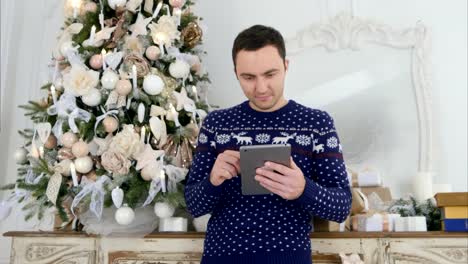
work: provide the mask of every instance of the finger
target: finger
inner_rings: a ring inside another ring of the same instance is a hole
[[[279,174],[273,171],[267,170],[269,169],[258,168],[256,171],[257,174],[265,177],[270,179],[270,180],[284,184],[286,183],[287,179],[287,177],[284,177],[284,175]]]
[[[229,170],[222,168],[224,169],[221,169],[220,173],[221,177],[225,178],[226,179],[231,179],[233,176]]]
[[[263,184],[272,188],[280,190],[284,190],[286,187],[286,186],[278,182],[272,180],[266,177],[260,175],[256,175],[255,178],[259,183],[263,183]]]
[[[264,183],[260,183],[261,186],[275,194],[276,194],[282,197],[285,197],[286,194],[280,189],[275,188]]]
[[[225,154],[231,156],[235,158],[240,159],[240,153],[239,151],[227,150],[223,152]]]
[[[236,175],[238,174],[235,167],[227,163],[224,163],[222,166],[222,168],[230,173],[230,175],[234,176],[238,176]]]
[[[237,158],[223,153],[222,157],[221,155],[221,160],[235,167],[238,172],[240,172],[240,160]]]
[[[290,175],[295,171],[290,168],[281,164],[276,163],[268,161],[268,162],[265,163],[265,167],[269,168],[270,169],[274,170],[281,174],[286,175]]]

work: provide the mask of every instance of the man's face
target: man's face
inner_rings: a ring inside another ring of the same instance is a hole
[[[268,112],[276,110],[282,107],[286,102],[283,95],[285,75],[288,67],[288,61],[283,61],[276,47],[269,45],[255,51],[251,51],[241,50],[236,57],[236,75],[244,93],[250,102],[251,107],[258,111]]]

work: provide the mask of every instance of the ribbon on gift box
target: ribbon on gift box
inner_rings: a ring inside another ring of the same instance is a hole
[[[364,194],[358,189],[353,188],[352,191],[352,203],[351,214],[353,215],[367,212],[369,209],[369,205],[368,200],[365,194]]]

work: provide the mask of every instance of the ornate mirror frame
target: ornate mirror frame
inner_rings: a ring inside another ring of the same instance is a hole
[[[289,57],[297,56],[305,50],[313,48],[324,47],[330,52],[348,49],[355,50],[361,50],[368,44],[380,45],[396,49],[405,49],[411,52],[411,79],[416,101],[418,126],[418,172],[414,180],[415,183],[424,183],[423,192],[420,186],[415,189],[417,197],[426,198],[432,194],[433,156],[432,102],[431,96],[432,86],[429,53],[430,49],[429,32],[423,24],[419,23],[414,27],[401,30],[395,30],[391,26],[353,16],[348,13],[341,13],[326,23],[312,24],[296,33],[292,38],[286,39],[286,47]]]

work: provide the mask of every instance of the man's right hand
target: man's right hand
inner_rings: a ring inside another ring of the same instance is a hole
[[[217,158],[210,174],[210,181],[214,186],[218,186],[222,184],[225,180],[230,179],[237,176],[240,172],[240,152],[238,151],[227,150],[220,154],[219,154]]]

